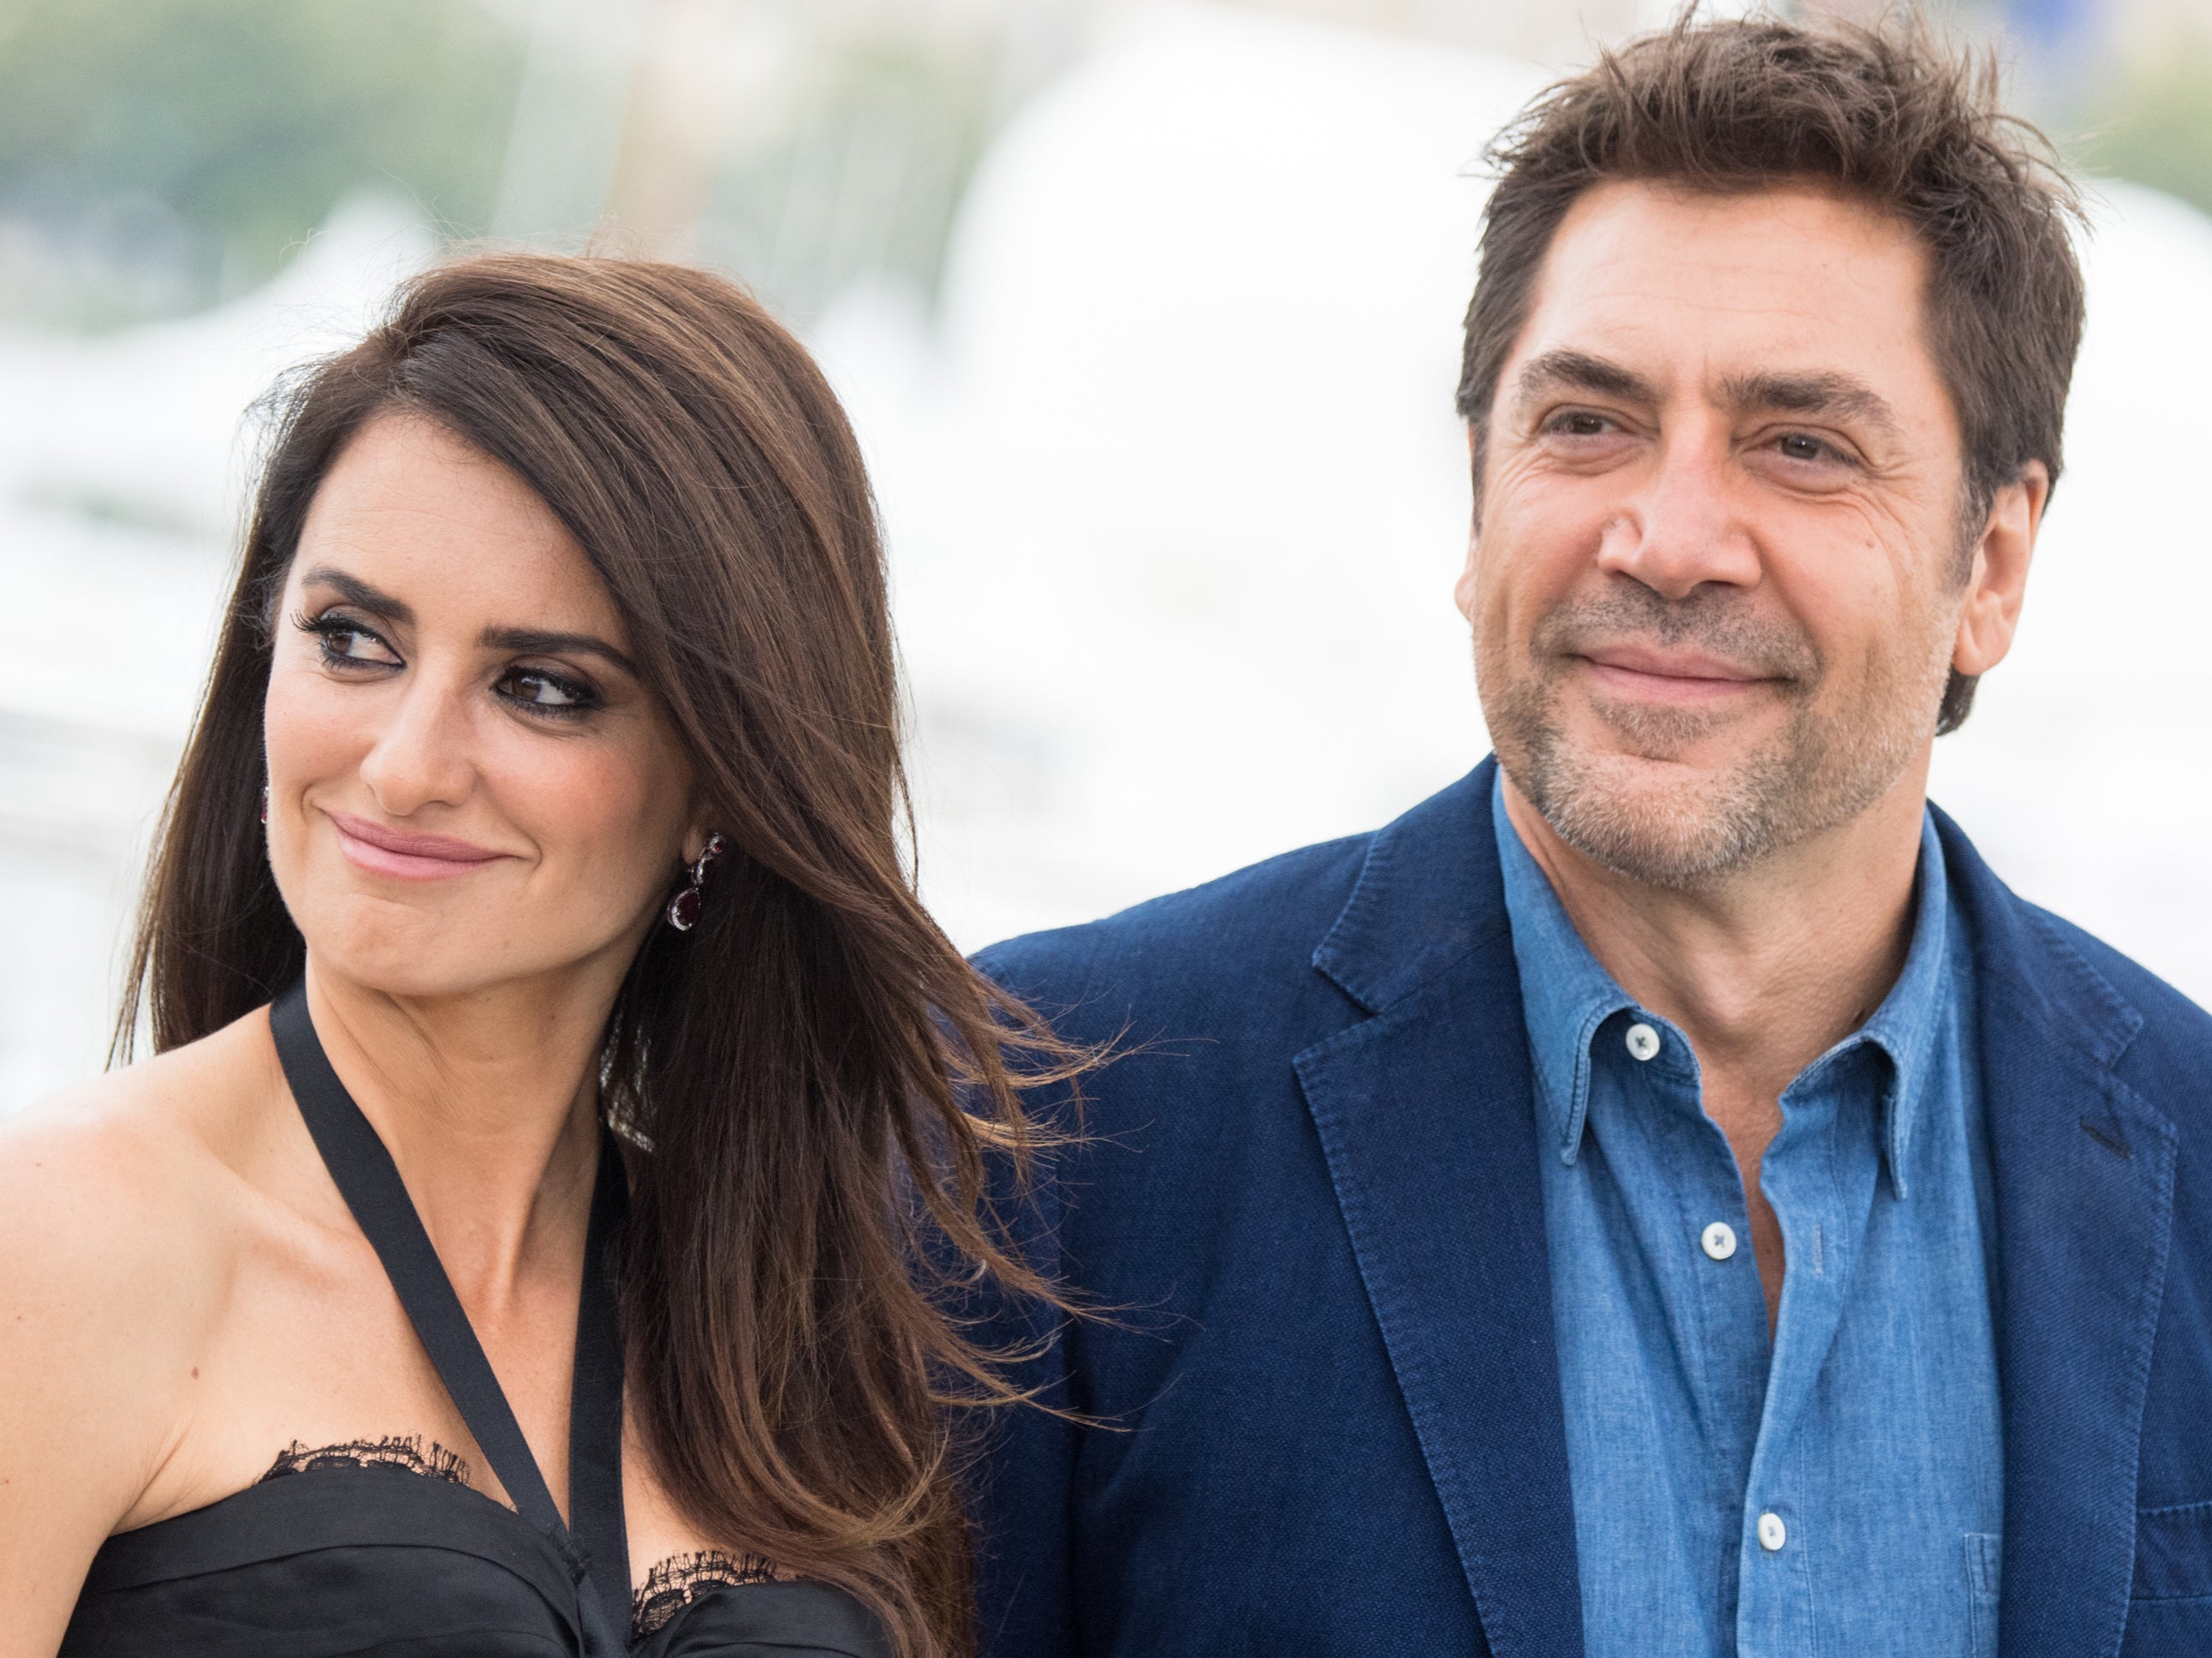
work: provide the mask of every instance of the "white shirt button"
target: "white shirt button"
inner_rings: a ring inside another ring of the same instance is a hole
[[[1626,1034],[1626,1043],[1630,1054],[1638,1061],[1649,1061],[1661,1051],[1662,1040],[1659,1035],[1650,1025],[1639,1022],[1630,1026]]]
[[[1778,1515],[1770,1511],[1761,1514],[1757,1522],[1757,1535],[1761,1546],[1769,1552],[1778,1552],[1784,1547],[1787,1540],[1787,1533],[1784,1521]]]
[[[1732,1228],[1724,1223],[1717,1221],[1707,1226],[1701,1234],[1701,1246],[1707,1255],[1716,1261],[1726,1260],[1732,1257],[1737,1248],[1737,1238]]]

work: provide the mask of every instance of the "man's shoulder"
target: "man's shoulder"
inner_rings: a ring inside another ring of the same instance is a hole
[[[2018,896],[1991,871],[1960,826],[1939,810],[1936,814],[1956,895],[1965,904],[1983,996],[2017,997],[2021,1014],[2072,1031],[2096,1063],[2175,1121],[2212,1128],[2212,1093],[2202,1082],[2212,1065],[2212,1014],[2149,969],[2086,929]]]
[[[2057,950],[2076,961],[2118,1001],[2130,1033],[2116,1061],[2122,1075],[2171,1114],[2179,1108],[2193,1116],[2212,1119],[2212,1094],[2203,1079],[2212,1073],[2212,1013],[2157,975],[2094,934],[2055,914],[2023,902],[2021,907],[2031,926]]]
[[[1147,901],[1097,921],[1024,935],[991,946],[975,958],[989,977],[1057,1020],[1083,1025],[1091,1012],[1110,1027],[1127,1018],[1133,1008],[1255,997],[1269,985],[1312,980],[1312,958],[1357,886],[1374,835],[1366,833],[1293,850],[1193,888]]]

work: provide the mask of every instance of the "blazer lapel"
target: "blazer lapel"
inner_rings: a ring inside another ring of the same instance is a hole
[[[2002,1658],[2100,1658],[2118,1651],[2127,1617],[2133,1564],[2140,1428],[2166,1273],[2179,1133],[2172,1121],[2117,1078],[2112,1069],[2143,1020],[2047,920],[2002,888],[1950,820],[1938,814],[1955,896],[1965,904],[1977,958],[1983,1075],[1997,1213],[1999,1327],[2006,1483],[1999,1651]]]
[[[1492,766],[1489,763],[1377,835],[1358,885],[1315,963],[1375,1016],[1298,1055],[1297,1065],[1366,1289],[1492,1649],[1500,1658],[1580,1658],[1582,1631],[1573,1517],[1553,1331],[1529,1059],[1488,809]]]

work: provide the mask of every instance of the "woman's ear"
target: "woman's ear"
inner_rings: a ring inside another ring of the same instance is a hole
[[[1992,498],[1989,515],[1974,550],[1951,665],[1961,675],[1976,677],[1995,667],[2008,654],[2016,631],[2035,542],[2050,489],[2050,476],[2042,461],[2029,461],[2016,480],[1998,489]]]
[[[686,790],[687,799],[684,829],[679,846],[680,859],[687,867],[696,864],[715,830],[708,805],[701,798],[695,777]]]

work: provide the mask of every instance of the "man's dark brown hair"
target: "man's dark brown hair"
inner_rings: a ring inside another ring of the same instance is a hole
[[[1530,310],[1539,270],[1558,226],[1578,197],[1603,182],[1638,179],[1730,195],[1791,183],[1828,187],[1897,216],[1927,250],[1929,270],[1925,302],[1929,349],[1954,403],[1961,434],[1966,545],[1979,531],[1995,492],[2039,459],[2055,483],[2060,471],[2063,410],[2084,321],[2083,282],[2068,233],[2079,202],[2040,134],[1999,109],[1996,61],[1946,53],[1917,20],[1879,30],[1834,24],[1810,27],[1770,20],[1698,21],[1691,12],[1669,28],[1604,54],[1591,70],[1549,88],[1492,147],[1498,181],[1485,213],[1478,282],[1467,316],[1457,409],[1474,429],[1478,513],[1488,417],[1500,374]],[[1954,730],[1970,709],[1975,681],[1954,672],[1941,705],[1938,732]]]

